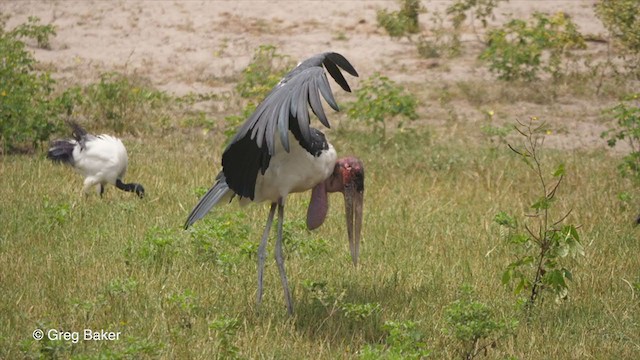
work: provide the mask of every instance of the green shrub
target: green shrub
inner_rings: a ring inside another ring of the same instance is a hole
[[[473,288],[468,285],[461,287],[461,293],[460,298],[445,308],[445,319],[448,326],[442,331],[453,338],[456,342],[463,359],[472,359],[481,354],[486,354],[487,349],[495,347],[498,341],[512,334],[517,324],[516,320],[509,320],[497,321],[489,306],[474,299],[474,295]]]
[[[420,12],[422,12],[422,8],[420,4],[420,0],[397,0],[400,4],[401,8],[399,11],[390,12],[384,9],[377,11],[377,22],[379,27],[383,27],[391,37],[401,37],[410,34],[414,34],[419,32],[419,21],[418,17]]]
[[[261,45],[254,53],[252,60],[249,64],[242,72],[242,76],[236,87],[237,93],[244,98],[255,101],[261,101],[281,79],[294,65],[288,56],[284,55],[278,53],[276,47],[272,45]]]
[[[41,142],[48,140],[50,134],[56,130],[61,124],[60,117],[64,115],[63,97],[55,97],[53,93],[55,81],[50,77],[49,73],[40,73],[34,70],[37,64],[31,53],[25,50],[25,44],[17,38],[35,36],[39,42],[47,40],[53,30],[46,26],[37,25],[37,21],[31,18],[28,24],[21,25],[10,31],[4,31],[4,21],[0,18],[0,147],[6,152],[16,151],[27,146],[37,147]]]
[[[77,96],[73,100],[76,104],[76,115],[83,115],[99,127],[110,130],[116,133],[135,133],[142,130],[147,130],[153,124],[161,124],[166,120],[164,111],[171,100],[170,96],[163,92],[154,89],[141,79],[116,72],[109,72],[101,75],[99,82],[91,84],[82,89],[75,87],[68,91],[74,91]]]
[[[617,123],[617,127],[613,127],[601,134],[601,137],[608,138],[607,142],[610,147],[614,147],[619,140],[623,140],[628,144],[631,149],[631,153],[625,156],[622,163],[619,167],[620,173],[633,179],[640,183],[640,93],[636,93],[628,96],[617,105],[607,110],[607,113],[611,114]]]
[[[463,28],[461,27],[467,19],[471,18],[471,27],[475,29],[473,21],[478,19],[481,23],[483,28],[486,28],[488,23],[487,19],[493,15],[493,10],[497,7],[498,3],[506,0],[457,0],[446,8],[445,12],[448,18],[449,22],[445,22],[445,17],[438,12],[433,12],[431,19],[432,24],[430,28],[431,37],[421,36],[416,44],[419,55],[426,58],[432,58],[444,56],[452,57],[459,56],[462,51],[462,44],[461,37]]]
[[[538,78],[538,73],[542,71],[557,78],[563,74],[562,67],[562,61],[568,57],[570,49],[581,49],[586,47],[583,36],[577,31],[576,26],[566,14],[558,13],[550,17],[540,13],[534,13],[532,25],[521,19],[512,20],[501,28],[489,31],[487,37],[488,45],[479,58],[489,63],[490,70],[498,74],[498,78],[504,80],[523,80],[530,81]],[[543,56],[546,52],[547,56]]]
[[[459,29],[464,21],[465,21],[470,17],[480,21],[483,28],[486,28],[488,24],[488,19],[493,16],[493,10],[497,7],[500,2],[509,0],[457,0],[445,10],[446,12],[451,18],[452,23],[455,29]]]
[[[596,5],[596,14],[601,20],[605,26],[610,32],[613,37],[619,41],[619,43],[635,56],[640,56],[640,2],[636,0],[600,0]]]
[[[217,346],[217,352],[220,358],[225,359],[237,359],[241,358],[240,353],[240,348],[235,344],[238,330],[241,324],[237,318],[232,318],[222,315],[220,317],[212,321],[209,325],[209,329],[213,331],[217,340],[216,344]]]
[[[462,46],[460,35],[460,29],[456,27],[452,28],[446,26],[444,17],[438,12],[434,12],[431,17],[431,21],[432,25],[430,29],[431,37],[427,37],[423,35],[419,37],[416,43],[416,47],[419,55],[425,58],[436,58],[444,56],[453,57],[460,55]]]
[[[45,49],[50,49],[49,37],[56,35],[55,27],[51,24],[45,25],[39,25],[40,19],[37,17],[30,16],[28,19],[27,23],[19,25],[11,31],[18,37],[22,37],[36,39],[38,47]]]
[[[417,324],[412,321],[405,321],[401,322],[393,321],[386,321],[382,327],[388,334],[384,344],[366,345],[360,353],[360,359],[422,359],[427,357],[431,352],[424,341],[424,334],[417,328]]]
[[[640,15],[640,1],[634,0],[600,0],[596,5],[596,16],[598,16],[614,39],[617,47],[613,47],[617,53],[623,60],[622,65],[630,74],[634,74],[636,78],[640,78]],[[606,66],[611,67],[611,63]]]
[[[416,112],[417,100],[413,94],[406,92],[402,86],[398,85],[387,77],[376,73],[362,82],[360,88],[355,93],[357,100],[348,104],[348,117],[354,120],[362,120],[384,139],[386,139],[386,122],[396,117],[411,120],[415,120],[418,116]],[[402,120],[397,123],[398,128],[402,128],[404,123]]]

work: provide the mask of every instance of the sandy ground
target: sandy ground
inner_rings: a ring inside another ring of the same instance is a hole
[[[11,28],[32,16],[38,16],[44,22],[56,25],[57,36],[52,39],[50,51],[31,47],[37,59],[48,66],[61,83],[88,83],[96,81],[102,72],[116,70],[147,77],[158,88],[177,95],[224,91],[232,87],[231,79],[248,64],[256,48],[265,44],[275,45],[279,52],[300,60],[316,53],[332,50],[344,54],[365,78],[378,71],[396,81],[437,87],[439,83],[476,78],[493,79],[486,69],[478,64],[474,41],[477,29],[468,28],[464,34],[465,52],[462,57],[451,59],[424,59],[419,57],[414,44],[406,40],[391,39],[384,31],[376,27],[376,9],[397,9],[396,1],[120,1],[0,1],[0,12],[10,17],[6,28]],[[604,142],[598,135],[606,128],[601,122],[601,105],[578,100],[565,103],[573,119],[559,119],[563,109],[541,109],[532,103],[514,104],[510,115],[521,118],[533,113],[557,122],[562,130],[548,142],[563,148],[604,147]],[[594,14],[592,0],[541,0],[519,1],[512,0],[498,7],[493,23],[500,24],[512,17],[526,17],[535,11],[551,13],[562,11],[570,15],[583,34],[604,34],[605,30]],[[421,15],[421,24],[428,28],[433,13],[445,9],[452,1],[422,1],[428,13]],[[483,118],[478,110],[461,108],[459,112],[477,120]],[[590,45],[594,52],[604,51],[604,45]],[[432,116],[427,108],[425,116]]]

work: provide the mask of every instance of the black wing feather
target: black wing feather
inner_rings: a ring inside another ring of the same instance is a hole
[[[350,92],[351,92],[351,90],[346,80],[335,63],[331,62],[326,60],[324,61],[324,65],[327,70],[329,73],[334,79],[345,91]]]

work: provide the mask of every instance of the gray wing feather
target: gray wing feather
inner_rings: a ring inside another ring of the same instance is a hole
[[[319,91],[310,91],[309,94],[309,103],[313,112],[318,118],[323,125],[327,127],[331,127],[324,111],[320,98]],[[316,79],[314,77],[313,81],[312,88],[318,88]]]
[[[184,227],[186,229],[196,221],[200,219],[206,215],[219,201],[228,196],[233,196],[233,193],[228,186],[226,180],[222,172],[217,177],[215,183],[201,199],[191,212],[186,221]]]
[[[284,148],[288,153],[289,149],[289,138],[287,135],[289,121],[290,111],[290,107],[291,99],[287,96],[284,101],[281,105],[278,117],[278,132],[280,135],[280,139],[282,144]]]
[[[323,77],[319,79],[320,83],[318,84],[318,88],[320,92],[324,98],[327,102],[334,110],[339,111],[339,108],[334,98],[329,84],[326,76],[323,72]]]
[[[276,87],[272,90],[240,129],[227,148],[244,138],[249,133],[260,149],[266,145],[270,156],[274,155],[275,147],[274,138],[277,130],[282,146],[288,151],[289,147],[288,141],[289,121],[295,119],[305,142],[310,141],[310,118],[308,108],[310,107],[323,125],[330,128],[329,122],[323,108],[319,92],[333,110],[339,111],[339,107],[333,96],[327,77],[325,69],[346,92],[351,90],[340,70],[341,69],[354,76],[358,76],[356,71],[346,58],[339,54],[329,52],[316,55],[304,61],[286,75]]]

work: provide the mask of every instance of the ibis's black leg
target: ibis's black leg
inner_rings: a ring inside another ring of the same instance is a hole
[[[99,193],[101,198],[103,197],[104,191],[104,186],[103,184],[99,184]]]
[[[278,202],[278,221],[277,238],[275,246],[275,256],[276,262],[278,266],[279,271],[284,292],[285,300],[287,304],[287,308],[289,315],[293,315],[293,306],[292,301],[285,270],[282,250],[283,234],[284,203],[284,199],[280,198]]]
[[[259,307],[262,299],[263,289],[263,278],[264,266],[266,254],[266,247],[270,229],[272,225],[275,212],[276,208],[276,203],[272,203],[271,206],[267,221],[261,240],[258,250],[258,280],[257,303]]]

